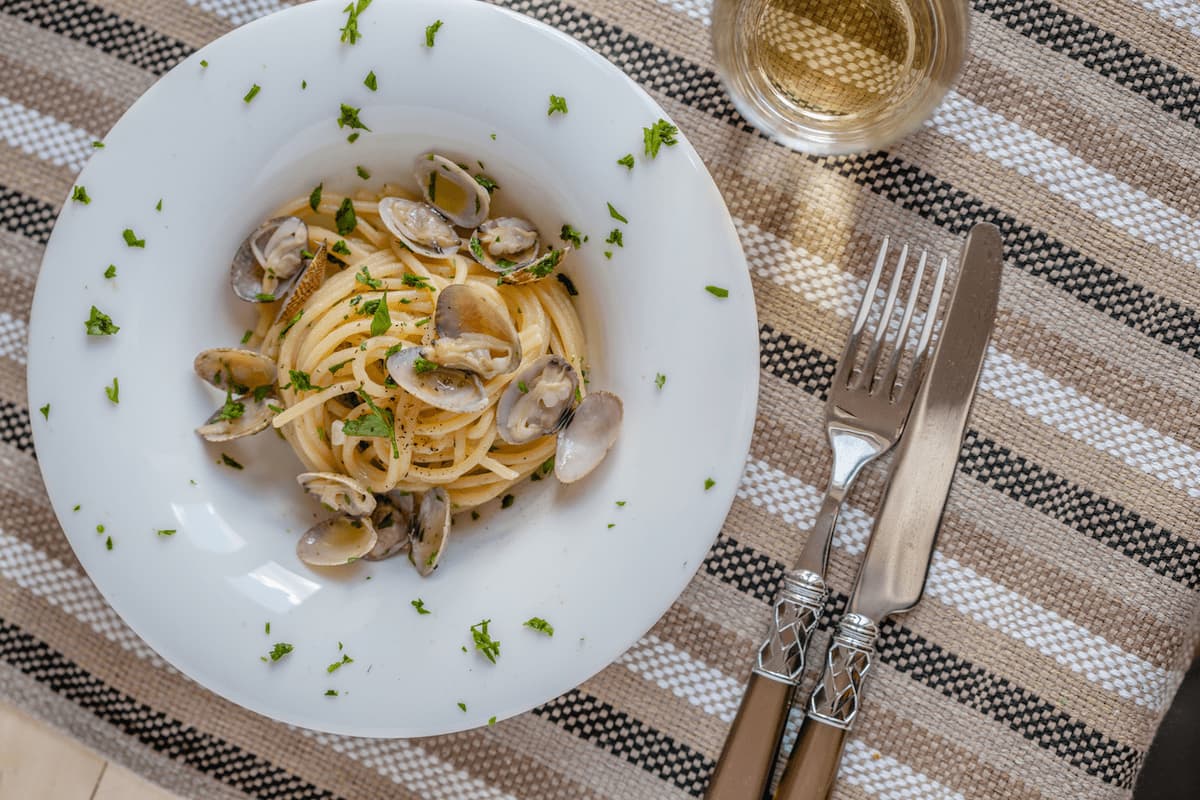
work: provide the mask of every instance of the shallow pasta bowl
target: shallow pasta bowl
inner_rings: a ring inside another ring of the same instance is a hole
[[[113,607],[166,660],[209,689],[256,712],[312,729],[367,736],[415,736],[450,732],[520,713],[588,679],[636,641],[664,613],[697,569],[730,507],[749,443],[757,392],[756,324],[750,282],[731,219],[696,152],[683,137],[651,159],[643,153],[642,128],[668,115],[600,55],[538,22],[476,2],[374,3],[360,18],[357,44],[339,42],[344,1],[298,6],[242,27],[199,51],[160,80],[120,121],[79,177],[92,202],[67,202],[46,251],[32,312],[29,378],[30,407],[51,406],[33,421],[36,447],[50,497],[79,560]],[[276,206],[322,182],[339,190],[410,180],[412,158],[430,147],[474,156],[544,232],[569,222],[591,237],[563,266],[580,291],[576,299],[591,351],[591,386],[616,391],[626,403],[622,436],[604,464],[579,485],[521,484],[511,507],[459,525],[439,571],[424,580],[399,559],[318,572],[298,562],[293,545],[318,510],[294,484],[301,465],[284,442],[268,434],[221,446],[206,445],[193,431],[219,401],[191,373],[192,357],[207,346],[237,343],[253,314],[228,291],[227,266],[240,241]],[[470,627],[485,618],[502,651],[495,665],[474,649]],[[110,316],[120,331],[111,337],[84,335],[91,306]],[[342,103],[357,109],[366,129],[354,143],[337,123]],[[553,638],[521,625],[535,615],[554,625]],[[568,113],[546,114],[551,93],[566,98]],[[261,661],[279,641],[294,647],[279,661]],[[425,46],[425,28],[440,18],[434,48]],[[619,226],[624,247],[602,241]],[[636,155],[632,171],[616,163],[627,152]],[[419,597],[432,613],[420,616],[410,603]],[[238,471],[221,462],[223,453],[246,467]],[[105,394],[119,380],[119,404]],[[354,661],[329,673],[345,653]],[[373,71],[378,90],[363,84]]]

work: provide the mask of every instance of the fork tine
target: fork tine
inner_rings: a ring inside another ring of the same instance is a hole
[[[894,312],[896,299],[903,276],[908,253],[908,246],[904,243],[891,279],[883,310],[876,323],[866,360],[856,383],[856,387],[870,392],[875,384],[876,374],[882,346],[888,330],[890,321]]]
[[[921,379],[925,363],[929,355],[929,347],[935,325],[938,318],[938,310],[942,297],[947,266],[947,260],[944,256],[940,262],[929,304],[925,312],[925,316],[913,361],[905,380],[902,392],[905,403],[910,394],[914,392]]]
[[[902,317],[897,333],[891,343],[892,349],[887,369],[880,383],[880,387],[890,397],[893,391],[902,355],[906,350],[909,329],[919,297],[921,285],[927,262],[928,254],[926,250],[922,249],[917,268],[912,280]]]
[[[853,368],[862,333],[870,313],[886,259],[891,237],[884,236],[877,259],[852,326],[851,333],[840,359],[832,382],[832,386],[848,385],[853,375]]]

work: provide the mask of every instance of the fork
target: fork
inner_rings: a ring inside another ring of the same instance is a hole
[[[924,371],[945,278],[947,259],[941,259],[915,346],[909,347],[909,329],[915,317],[929,253],[922,249],[897,326],[892,325],[910,248],[904,244],[892,272],[882,310],[868,331],[879,285],[887,264],[890,239],[885,236],[831,384],[826,407],[826,431],[833,454],[832,472],[822,504],[795,568],[784,573],[781,588],[773,605],[774,619],[762,646],[708,789],[706,800],[760,800],[766,793],[792,701],[804,669],[806,648],[819,620],[828,595],[824,574],[840,508],[847,492],[864,466],[889,450],[899,439]],[[902,380],[899,375],[906,351],[912,358]],[[857,359],[865,335],[868,341],[864,359]]]

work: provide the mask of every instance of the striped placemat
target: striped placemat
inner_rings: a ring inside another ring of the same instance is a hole
[[[887,151],[846,158],[808,158],[771,144],[740,119],[716,80],[708,47],[710,0],[500,0],[504,5],[556,26],[602,53],[650,91],[694,142],[725,195],[749,259],[760,316],[762,395],[754,443],[733,513],[695,579],[663,619],[618,661],[579,688],[495,728],[421,740],[364,740],[289,729],[224,702],[167,667],[113,614],[82,572],[50,511],[32,449],[25,380],[27,319],[43,245],[91,145],[156,78],[206,41],[279,6],[278,0],[0,0],[0,426],[0,695],[171,790],[196,798],[555,798],[652,800],[701,796],[737,703],[781,568],[798,554],[830,462],[820,423],[826,388],[880,235],[894,232],[943,252],[956,252],[972,222],[991,220],[1004,232],[1007,260],[999,316],[922,606],[886,627],[880,660],[842,767],[838,798],[1128,798],[1145,751],[1195,649],[1200,617],[1200,79],[1200,9],[1174,0],[972,0],[971,52],[959,83],[923,130]],[[832,581],[847,588],[882,488],[876,470],[852,496],[835,544]],[[823,622],[826,631],[846,600],[838,595]]]

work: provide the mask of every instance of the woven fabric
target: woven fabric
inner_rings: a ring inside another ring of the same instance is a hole
[[[725,196],[747,255],[760,318],[762,401],[738,499],[705,562],[681,598],[643,639],[592,680],[530,712],[489,729],[421,740],[366,740],[307,732],[272,722],[215,697],[167,666],[119,620],[84,575],[51,512],[33,453],[25,375],[29,308],[43,250],[58,210],[97,140],[156,78],[210,39],[279,7],[277,0],[0,0],[0,461],[0,695],[147,777],[186,797],[654,800],[702,796],[749,670],[781,571],[796,557],[816,511],[830,459],[821,425],[825,394],[880,237],[889,233],[953,254],[975,221],[996,222],[1005,237],[1006,264],[999,313],[921,606],[886,624],[863,712],[845,753],[837,798],[1128,798],[1147,747],[1196,647],[1200,604],[1200,11],[1175,0],[971,0],[971,51],[957,85],[922,130],[882,153],[813,159],[771,143],[739,117],[715,77],[708,44],[710,0],[501,0],[502,4],[559,28],[597,50],[651,92],[694,143]],[[848,588],[880,496],[881,471],[874,468],[851,496],[834,544],[831,583]],[[846,600],[835,594],[813,647],[822,648]]]

